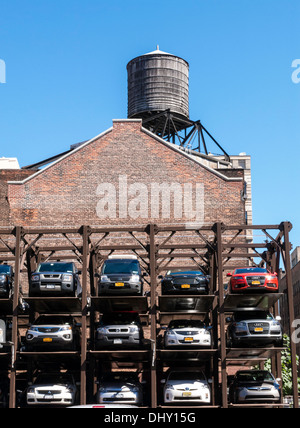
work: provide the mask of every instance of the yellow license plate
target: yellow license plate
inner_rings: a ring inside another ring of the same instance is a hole
[[[122,282],[118,283],[115,283],[115,286],[118,287],[124,287],[124,283],[120,283]]]
[[[260,281],[252,281],[252,285],[260,285]]]
[[[185,337],[185,342],[193,342],[193,338],[191,337]]]
[[[184,397],[189,397],[193,394],[190,392],[183,392],[182,395]]]
[[[46,343],[52,342],[52,338],[45,338],[44,337],[43,342],[48,342]]]
[[[260,328],[255,328],[255,332],[263,332],[263,328],[259,327]]]
[[[181,288],[184,289],[189,289],[190,287],[190,285],[188,284],[185,284],[181,285]]]

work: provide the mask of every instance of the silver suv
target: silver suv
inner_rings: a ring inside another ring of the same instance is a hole
[[[29,297],[35,297],[43,295],[46,296],[52,296],[56,297],[65,296],[75,297],[77,294],[78,298],[82,294],[82,290],[78,275],[80,273],[73,262],[47,262],[43,263],[40,263],[36,271],[31,275],[29,287]]]
[[[140,347],[143,343],[144,336],[143,335],[143,330],[140,318],[137,312],[113,312],[111,313],[103,314],[96,332],[96,343],[95,345],[96,349],[100,349],[108,347]]]
[[[98,403],[111,403],[126,404],[143,405],[143,387],[138,378],[137,374],[130,372],[115,372],[107,375],[103,377],[99,383],[98,399]]]
[[[125,255],[119,255],[117,256],[109,256],[102,266],[99,284],[99,295],[138,295],[143,296],[143,276],[137,256]]]
[[[226,321],[230,323],[227,330],[227,347],[233,347],[241,345],[264,345],[273,344],[280,347],[283,345],[283,337],[282,328],[280,322],[281,318],[279,317],[274,318],[271,312],[255,310],[253,311],[236,311],[232,317],[226,318]]]

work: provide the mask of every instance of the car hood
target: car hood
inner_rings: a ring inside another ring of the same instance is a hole
[[[141,385],[137,382],[129,382],[122,381],[118,382],[106,382],[100,383],[100,387],[108,389],[110,388],[116,390],[120,390],[120,391],[128,389],[132,389],[137,387],[141,387]]]
[[[167,380],[166,384],[172,385],[172,386],[176,387],[180,387],[181,389],[190,388],[196,389],[200,388],[204,386],[208,386],[208,385],[207,381],[195,381],[183,380],[185,381],[179,380]]]
[[[258,381],[254,381],[250,382],[244,381],[246,382],[238,382],[237,385],[238,387],[255,388],[265,388],[263,387],[269,388],[274,385],[275,382],[273,381],[262,381],[264,382]]]
[[[71,388],[75,388],[76,387],[72,384],[66,384],[55,383],[51,384],[36,384],[32,385],[32,388],[37,389],[42,389],[46,391],[48,390],[52,390],[56,388],[59,389]]]

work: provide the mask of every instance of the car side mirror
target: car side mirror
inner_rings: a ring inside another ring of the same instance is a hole
[[[211,384],[213,383],[213,381],[210,377],[210,379],[208,379],[208,383]]]
[[[277,383],[281,382],[282,379],[281,378],[277,378],[275,379]]]
[[[100,277],[99,273],[95,273],[94,276],[96,278],[100,278]]]
[[[158,278],[159,279],[163,280],[162,279],[164,278],[163,275],[159,275]]]
[[[77,272],[78,275],[81,275],[82,273],[81,269],[80,271],[79,269]]]
[[[163,384],[167,383],[166,382],[166,379],[162,379],[160,383]]]
[[[282,317],[281,319],[281,316],[277,316],[275,317],[276,321],[281,321]]]
[[[145,277],[149,276],[148,275],[148,273],[147,272],[143,272],[142,276]]]
[[[226,317],[226,322],[229,323],[233,320],[232,319],[231,317]]]
[[[232,273],[227,273],[227,277],[232,277]]]

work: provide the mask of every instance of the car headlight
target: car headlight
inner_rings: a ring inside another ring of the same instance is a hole
[[[110,282],[110,280],[107,275],[102,275],[100,279],[102,283],[103,282]]]
[[[140,278],[140,276],[136,274],[135,274],[131,276],[130,281],[131,282],[139,282]]]
[[[72,329],[72,327],[70,326],[64,326],[60,328],[60,331],[71,331]]]
[[[31,280],[34,281],[39,281],[40,280],[40,276],[38,274],[34,274],[31,276]]]
[[[166,384],[166,389],[170,390],[174,390],[174,389],[173,385],[169,384]]]
[[[72,281],[72,275],[66,274],[65,273],[62,277],[62,280],[65,281]]]
[[[134,333],[138,332],[138,327],[136,326],[130,328],[130,333]]]
[[[6,276],[4,275],[0,275],[0,280],[5,280],[6,278]]]
[[[135,392],[139,392],[139,387],[135,386],[137,387],[133,387],[132,391]]]
[[[31,387],[29,389],[28,387],[27,393],[32,394],[36,391],[33,389],[35,388]]]
[[[173,330],[167,330],[166,333],[167,336],[171,335],[175,335],[175,331]]]

